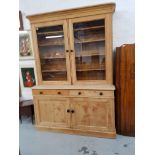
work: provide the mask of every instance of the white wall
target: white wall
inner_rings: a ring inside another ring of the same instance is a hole
[[[27,14],[28,15],[34,14],[47,12],[54,11],[64,9],[74,8],[78,7],[91,5],[110,2],[115,2],[116,4],[116,12],[114,13],[113,20],[113,47],[119,46],[125,43],[134,43],[135,41],[135,30],[134,32],[135,26],[135,17],[134,0],[20,0],[20,2],[19,9],[23,12],[24,18]],[[26,29],[30,29],[29,22],[25,17],[24,19],[24,28]]]
[[[26,18],[27,15],[31,15],[33,14],[49,12],[59,10],[73,8],[84,6],[93,5],[102,3],[115,2],[116,4],[116,10],[113,16],[113,49],[125,43],[134,43],[135,41],[135,15],[134,0],[19,0],[19,8],[22,12],[23,16],[24,28],[25,30],[30,29],[29,21]],[[32,97],[31,92],[27,90],[27,91],[21,90],[25,93],[23,93],[24,98],[30,98]],[[26,63],[35,63],[30,61]],[[20,64],[22,63],[21,61]]]

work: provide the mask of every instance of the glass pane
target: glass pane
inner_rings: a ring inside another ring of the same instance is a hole
[[[57,25],[59,26],[54,26],[39,28],[37,29],[37,33],[38,45],[40,57],[41,67],[42,77],[43,81],[63,81],[67,80],[66,60],[65,53],[64,37],[63,26],[61,25]]]
[[[89,21],[87,22],[75,23],[73,24],[74,32],[74,44],[75,52],[76,66],[76,70],[77,80],[105,80],[106,75],[105,68],[105,23],[104,19],[100,19],[102,20]]]

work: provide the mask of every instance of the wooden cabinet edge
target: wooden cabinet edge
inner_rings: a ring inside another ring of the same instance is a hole
[[[110,132],[111,131],[107,132],[109,131],[102,132],[96,131],[88,131],[87,129],[87,131],[75,129],[69,128],[61,128],[51,127],[47,127],[36,125],[35,124],[35,128],[40,131],[52,131],[58,133],[73,134],[75,134],[85,136],[89,136],[101,138],[116,138],[116,132],[115,128],[114,130]]]
[[[97,14],[112,13],[116,10],[115,9],[116,4],[114,3],[109,3],[105,4],[102,4],[90,6],[84,7],[82,7],[70,9],[56,11],[44,13],[39,14],[29,15],[26,17],[32,22],[30,23],[44,22],[50,20],[48,19],[55,20],[65,19],[69,18],[68,19],[84,16],[94,15]]]

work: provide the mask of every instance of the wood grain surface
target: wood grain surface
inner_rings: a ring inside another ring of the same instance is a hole
[[[120,47],[116,48],[116,75],[115,79],[116,87],[116,127],[117,133],[124,135],[133,136],[135,135],[135,45],[133,44],[127,44]]]

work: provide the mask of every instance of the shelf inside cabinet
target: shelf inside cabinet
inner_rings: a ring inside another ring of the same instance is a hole
[[[87,50],[89,51],[81,51],[79,54],[77,51],[76,56],[77,57],[85,57],[98,56],[105,56],[104,50],[102,53],[101,53],[95,50],[89,50],[91,51]]]
[[[100,35],[99,37],[92,37],[94,36],[90,37],[87,37],[83,38],[75,39],[75,43],[85,43],[96,42],[105,41],[105,38],[104,37]]]
[[[77,64],[76,67],[76,71],[87,71],[100,70],[105,70],[105,65],[103,64],[90,64],[92,65],[88,64]]]
[[[105,69],[99,69],[101,68],[97,69],[98,68],[94,69],[79,69],[75,70],[78,72],[82,72],[95,71],[105,71]]]
[[[41,59],[43,60],[50,59],[65,59],[65,57],[42,57]]]
[[[62,29],[61,31],[55,31],[51,32],[53,31],[49,32],[38,32],[37,35],[44,35],[57,34],[61,34],[59,33],[63,34],[63,33]]]
[[[38,47],[39,46],[64,46],[64,43],[62,42],[56,42],[58,43],[50,42],[52,43],[48,42],[43,42],[45,43],[39,43]]]
[[[41,57],[41,59],[65,59],[65,56],[63,55],[58,55],[56,56],[51,56]]]
[[[59,71],[55,72],[51,71],[53,72],[49,71],[47,72],[42,72],[42,76],[45,81],[55,81],[55,80],[59,81],[63,81],[67,80],[67,72],[66,71],[62,72]]]
[[[78,31],[89,30],[98,29],[106,27],[102,25],[100,26],[93,26],[89,27],[79,28],[74,29],[74,31]]]
[[[105,75],[106,75],[105,71],[101,70],[87,70],[89,71],[80,72],[76,72],[77,78],[77,80],[105,80]]]
[[[66,70],[60,70],[54,69],[56,70],[53,69],[51,70],[42,70],[43,74],[45,72],[66,72]]]
[[[38,46],[54,46],[52,45],[57,46],[63,46],[64,44],[64,39],[49,39],[51,40],[46,41],[48,40],[40,41],[38,42]]]
[[[56,77],[52,78],[54,77],[49,77],[45,75],[43,75],[44,82],[45,81],[66,81],[66,78],[62,77]],[[64,76],[66,76],[65,74]]]
[[[41,69],[42,67],[42,72],[66,72],[66,64],[65,63],[59,64],[49,64],[45,63],[44,65],[42,62]]]

